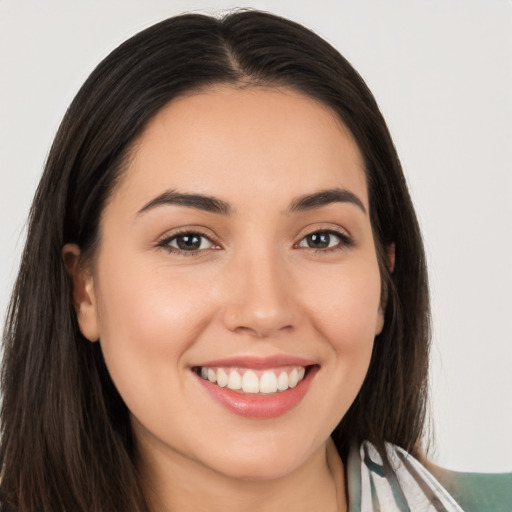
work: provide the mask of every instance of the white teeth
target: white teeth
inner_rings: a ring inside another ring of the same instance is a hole
[[[281,372],[277,380],[277,387],[279,391],[283,391],[287,389],[288,389],[288,375],[285,371]]]
[[[259,393],[259,380],[256,374],[251,370],[247,370],[244,374],[242,381],[242,388],[245,393]]]
[[[217,384],[221,387],[225,387],[228,383],[228,378],[229,380],[227,373],[221,368],[219,368],[217,372]]]
[[[296,387],[299,382],[305,377],[305,367],[296,367],[289,370],[289,374],[284,370],[277,372],[271,369],[263,371],[247,370],[240,372],[237,369],[201,367],[199,372],[202,378],[216,384],[220,387],[226,387],[232,390],[241,390],[245,393],[258,394],[256,393],[270,394]]]
[[[260,380],[259,387],[259,391],[262,393],[275,393],[278,388],[277,383],[277,379],[273,371],[265,371],[262,376]]]
[[[228,382],[227,387],[230,389],[234,390],[238,390],[242,388],[242,379],[240,375],[236,370],[232,370],[230,373]]]
[[[295,367],[290,374],[289,377],[289,387],[294,388],[298,383],[299,376],[298,375],[298,371]]]

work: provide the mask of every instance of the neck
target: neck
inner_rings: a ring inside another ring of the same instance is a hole
[[[325,512],[346,512],[346,502],[343,466],[334,447],[325,443],[303,464],[294,471],[279,478],[268,479],[239,479],[219,473],[199,463],[174,452],[170,454],[159,451],[139,456],[139,465],[143,483],[150,505],[151,512],[280,512],[291,509],[295,512],[309,512],[313,510],[321,510]]]

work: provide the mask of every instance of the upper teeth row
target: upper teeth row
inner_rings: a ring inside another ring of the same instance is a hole
[[[265,370],[259,378],[254,370],[246,370],[242,375],[235,369],[213,368],[201,367],[200,373],[203,378],[222,387],[227,387],[233,390],[241,390],[245,393],[275,393],[278,391],[284,391],[289,388],[293,388],[304,378],[305,372],[305,367],[297,367],[292,369],[289,374],[285,371],[280,371],[278,375],[272,370]]]

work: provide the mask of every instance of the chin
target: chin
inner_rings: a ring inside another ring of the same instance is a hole
[[[262,481],[277,480],[283,478],[297,470],[301,462],[293,461],[276,461],[274,457],[268,457],[263,460],[232,460],[213,469],[224,476],[234,480],[251,481]]]
[[[281,479],[298,470],[311,456],[315,448],[293,443],[291,439],[277,444],[261,442],[255,440],[244,443],[232,443],[230,447],[220,453],[212,454],[208,461],[203,458],[203,463],[218,473],[233,479],[251,481],[260,481]]]

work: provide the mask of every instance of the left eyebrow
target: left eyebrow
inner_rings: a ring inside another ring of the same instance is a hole
[[[289,213],[304,211],[322,207],[334,203],[351,203],[355,205],[366,214],[366,210],[361,200],[353,193],[345,189],[333,188],[302,196],[294,200],[291,204],[288,210]]]

